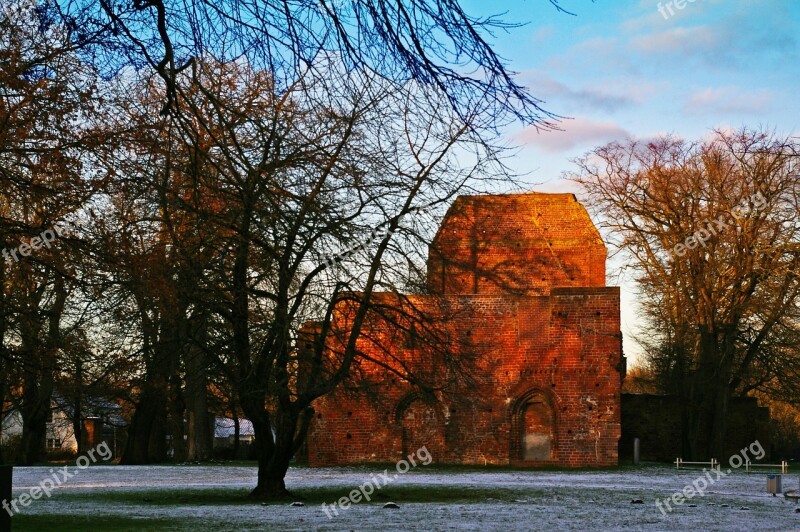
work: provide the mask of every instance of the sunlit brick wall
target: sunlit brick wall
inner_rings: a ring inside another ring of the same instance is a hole
[[[513,217],[520,214],[520,204],[528,214],[550,206],[559,213],[541,213],[558,262],[541,260],[535,268],[521,260],[518,290],[504,290],[494,281],[478,280],[476,291],[454,287],[475,281],[465,272],[443,284],[454,289],[425,296],[410,296],[414,306],[438,324],[444,308],[458,317],[441,322],[450,334],[469,342],[452,344],[453,355],[467,357],[463,345],[473,345],[470,355],[479,355],[468,365],[473,384],[464,383],[447,393],[421,394],[389,371],[366,362],[357,369],[362,378],[315,402],[316,416],[309,435],[308,460],[314,466],[371,462],[394,462],[425,443],[437,463],[593,466],[616,465],[620,430],[620,390],[624,367],[621,348],[619,288],[604,286],[606,251],[583,207],[569,194],[542,199],[537,195],[510,196],[514,201],[489,197],[496,211],[480,206],[485,216]],[[369,321],[369,331],[359,343],[359,349],[371,358],[389,363],[395,359],[425,372],[442,374],[442,366],[420,347],[409,346],[391,325],[377,317]],[[526,454],[524,413],[532,402],[541,402],[550,414],[551,434],[549,460],[533,460]],[[501,230],[495,228],[488,239],[497,246],[504,236],[520,230],[520,248],[532,255],[534,237],[526,234],[522,222],[506,219]],[[517,246],[506,241],[502,253],[483,247],[481,264],[500,264]],[[436,241],[444,243],[443,231],[454,225],[456,206],[465,202],[474,206],[475,198],[457,199],[443,224]],[[460,238],[446,244],[450,259],[465,249]],[[548,286],[540,285],[543,264],[547,269]],[[573,242],[577,249],[569,250],[566,242]],[[566,228],[557,225],[559,216]],[[348,323],[345,311],[341,323]],[[436,260],[430,264],[435,273]]]
[[[461,196],[451,206],[430,248],[428,267],[428,285],[432,293],[459,294],[512,294],[533,295],[546,294],[551,287],[588,287],[605,286],[605,264],[607,251],[585,209],[572,194],[530,194],[486,196]]]

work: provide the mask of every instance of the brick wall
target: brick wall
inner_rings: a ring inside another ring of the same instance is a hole
[[[360,361],[352,378],[334,393],[315,402],[316,415],[308,437],[308,464],[321,465],[396,461],[425,444],[437,463],[597,466],[616,465],[620,427],[620,388],[624,370],[619,325],[619,289],[604,286],[606,250],[584,208],[569,194],[526,194],[520,195],[459,197],[451,207],[430,250],[429,269],[431,294],[426,296],[381,296],[403,308],[395,315],[371,315],[357,348],[376,363]],[[428,385],[428,393],[406,383],[400,376],[407,368]],[[405,319],[433,332],[440,345],[433,349],[424,331],[411,335]],[[347,331],[348,308],[341,308],[337,321],[340,330]]]
[[[586,287],[605,286],[605,264],[607,251],[585,208],[570,194],[520,194],[489,196],[459,196],[448,212],[429,250],[428,281],[430,292],[450,294],[481,293],[538,295],[547,293],[551,287]]]

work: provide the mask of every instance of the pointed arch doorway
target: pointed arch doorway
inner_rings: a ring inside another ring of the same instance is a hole
[[[420,395],[412,394],[401,401],[398,407],[396,417],[402,429],[402,441],[403,457],[416,452],[424,446],[431,455],[434,462],[440,462],[444,460],[444,430],[441,417],[437,412],[436,403],[424,401]]]
[[[555,453],[556,447],[555,436],[556,432],[555,428],[556,422],[555,415],[551,400],[544,393],[535,390],[527,393],[519,398],[512,413],[512,456],[517,460],[528,462],[546,462],[555,460]]]

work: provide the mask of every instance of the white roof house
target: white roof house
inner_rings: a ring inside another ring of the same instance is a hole
[[[215,418],[215,438],[229,440],[232,442],[235,435],[235,421],[231,418]],[[239,418],[240,435],[240,441],[252,441],[255,437],[253,426],[251,421],[247,419]]]
[[[52,396],[50,416],[47,421],[46,430],[46,447],[50,450],[61,450],[77,452],[78,445],[74,435],[73,420],[74,407],[65,398],[56,392]],[[104,426],[123,427],[128,424],[120,414],[121,407],[117,404],[100,397],[87,397],[82,414],[82,418],[96,417],[102,419]],[[0,443],[5,444],[11,439],[22,435],[22,416],[20,410],[16,408],[7,413],[2,422],[2,433],[0,437]]]

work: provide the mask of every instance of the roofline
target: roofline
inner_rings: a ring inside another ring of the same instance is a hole
[[[584,205],[578,199],[575,193],[567,192],[549,192],[527,191],[529,192],[509,193],[477,194],[468,194],[458,195],[445,212],[441,220],[438,228],[428,246],[430,248],[439,240],[440,234],[443,229],[445,220],[447,219],[453,209],[459,201],[475,198],[507,198],[531,196],[571,197],[573,201],[582,207],[588,218],[600,242],[607,248],[590,214]]]

